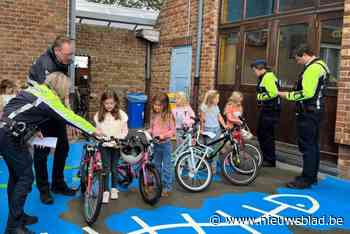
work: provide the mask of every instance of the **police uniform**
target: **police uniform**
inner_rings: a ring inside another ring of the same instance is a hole
[[[69,124],[89,134],[93,134],[96,130],[91,124],[64,106],[59,97],[49,88],[44,84],[40,85],[35,82],[32,87],[22,91],[5,106],[3,115],[0,121],[0,153],[3,157],[9,169],[9,178],[7,190],[8,194],[9,213],[7,227],[5,233],[32,233],[25,228],[23,222],[24,211],[23,210],[27,195],[31,190],[33,179],[32,162],[33,164],[32,156],[29,151],[27,145],[28,140],[37,132],[38,126],[48,121],[53,120],[59,123]]]
[[[317,183],[317,174],[319,169],[320,157],[320,125],[322,114],[324,111],[324,95],[326,84],[329,74],[329,70],[326,63],[317,58],[305,65],[303,72],[300,75],[295,90],[287,94],[287,100],[296,102],[296,119],[299,149],[303,155],[303,168],[302,175],[296,179],[303,182],[308,186],[314,183]]]
[[[264,162],[271,166],[275,166],[276,162],[275,147],[275,127],[279,120],[280,114],[280,97],[278,96],[279,82],[276,76],[271,71],[267,71],[266,73],[260,76],[257,86],[257,97],[258,105],[260,108],[260,112],[257,131],[257,136],[263,156]]]

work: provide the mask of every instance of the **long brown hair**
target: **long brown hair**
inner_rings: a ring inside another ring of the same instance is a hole
[[[161,104],[162,108],[161,117],[162,117],[162,121],[164,122],[172,119],[172,113],[171,111],[169,98],[167,94],[165,93],[159,93],[155,95],[152,100],[152,113],[154,113],[153,104],[154,106],[155,102],[159,102]]]
[[[115,107],[114,108],[111,112],[111,115],[117,120],[121,119],[120,118],[120,101],[115,91],[108,89],[101,95],[100,104],[100,109],[98,113],[98,121],[100,122],[104,121],[105,117],[107,111],[105,109],[104,102],[108,99],[113,99],[115,103]]]

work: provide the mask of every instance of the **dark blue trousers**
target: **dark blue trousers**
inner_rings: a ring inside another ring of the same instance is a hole
[[[3,157],[8,168],[9,174],[8,186],[7,187],[9,212],[7,226],[7,230],[15,229],[15,228],[20,226],[22,221],[21,220],[24,213],[23,209],[24,207],[27,196],[31,190],[34,177],[32,169],[33,162],[32,157],[27,147],[20,147],[14,143],[10,136],[6,133],[4,129],[0,129],[0,153]]]
[[[311,182],[317,181],[317,174],[319,169],[320,159],[320,124],[322,117],[321,113],[317,112],[305,112],[297,115],[297,125],[298,141],[298,145],[299,149],[303,156],[303,167],[302,176],[307,182]]]

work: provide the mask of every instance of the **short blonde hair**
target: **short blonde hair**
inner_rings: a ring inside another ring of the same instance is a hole
[[[176,105],[179,106],[184,106],[189,105],[189,104],[186,94],[183,92],[177,92],[175,97],[176,101]]]
[[[71,83],[68,77],[64,74],[60,72],[53,72],[46,77],[45,83],[48,87],[55,91],[59,98],[64,101],[68,96],[69,94],[69,90]]]
[[[219,92],[216,90],[210,90],[208,91],[207,91],[205,95],[203,100],[202,105],[204,105],[208,106],[212,104],[214,99],[219,96],[220,96]]]

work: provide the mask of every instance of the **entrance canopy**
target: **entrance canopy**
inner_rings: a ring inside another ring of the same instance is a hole
[[[142,28],[153,28],[156,22],[158,16],[158,12],[150,10],[132,8],[122,7],[114,5],[102,4],[89,2],[85,0],[76,0],[76,21],[79,23],[84,23],[105,26],[127,28],[132,29],[132,28],[136,29],[137,27]]]

